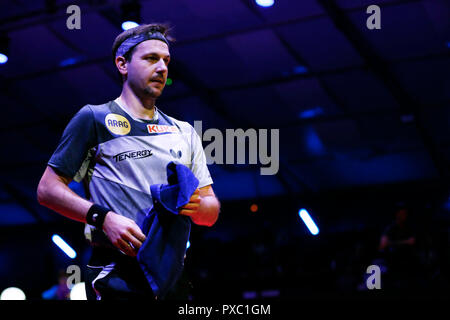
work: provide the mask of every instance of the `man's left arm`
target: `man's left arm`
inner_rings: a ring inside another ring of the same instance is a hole
[[[219,213],[220,209],[220,203],[215,195],[211,185],[210,185],[197,189],[190,198],[189,203],[182,207],[179,213],[185,215],[190,216],[192,221],[196,224],[210,227],[214,225],[218,218]]]

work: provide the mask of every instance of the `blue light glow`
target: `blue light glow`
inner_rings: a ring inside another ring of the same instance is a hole
[[[307,151],[313,155],[321,155],[325,153],[326,151],[325,147],[316,131],[315,131],[313,127],[310,126],[305,128],[305,139],[304,144],[306,148]]]
[[[186,248],[187,250],[190,246],[190,241],[187,241]]]
[[[52,241],[68,256],[73,259],[75,258],[77,254],[76,254],[75,250],[70,247],[59,235],[55,234],[52,237]]]
[[[296,74],[306,74],[308,71],[307,67],[300,65],[297,66],[293,68],[293,73]]]
[[[322,114],[323,114],[323,109],[320,107],[314,107],[316,108],[309,109],[302,111],[299,113],[299,117],[302,119],[308,119],[313,118]]]
[[[4,54],[0,53],[0,64],[4,64],[8,61],[8,57]]]
[[[75,57],[71,57],[61,61],[59,65],[63,67],[71,65],[73,65],[79,61],[80,59]]]
[[[299,211],[299,215],[300,217],[303,221],[312,235],[317,235],[319,232],[319,230],[317,226],[310,216],[306,209],[300,209]]]
[[[122,28],[124,31],[127,30],[131,29],[135,27],[139,26],[139,24],[133,21],[126,21],[122,23]]]
[[[262,7],[270,7],[274,4],[274,0],[255,0],[256,4],[257,4]]]

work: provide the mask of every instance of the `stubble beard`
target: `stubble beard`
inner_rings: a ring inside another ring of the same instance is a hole
[[[148,86],[143,89],[144,97],[151,98],[156,100],[162,93],[162,89],[161,91],[156,91],[158,90],[153,89],[149,86]]]

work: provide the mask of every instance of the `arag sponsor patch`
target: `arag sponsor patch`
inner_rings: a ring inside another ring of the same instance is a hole
[[[124,117],[118,114],[110,113],[105,118],[105,124],[109,131],[117,135],[125,135],[129,133],[131,129],[131,126],[128,120]]]

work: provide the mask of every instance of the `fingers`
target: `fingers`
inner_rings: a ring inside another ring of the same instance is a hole
[[[129,256],[134,257],[137,255],[137,251],[126,241],[122,239],[118,239],[117,244],[119,249],[124,253]]]
[[[124,236],[126,237],[121,237],[130,244],[131,244],[135,251],[137,252],[140,248],[144,241],[145,241],[146,237],[137,225],[131,227],[128,231],[130,232]]]
[[[104,230],[113,245],[120,249],[124,253],[132,257],[136,256],[138,251],[145,240],[146,236],[142,232],[138,225],[132,220],[126,217],[110,212],[106,217],[104,224]]]
[[[200,206],[201,198],[199,189],[196,189],[189,200],[187,204],[183,206],[179,212],[179,214],[185,215],[188,216],[194,216],[197,212]]]
[[[143,242],[142,242],[131,235],[124,240],[133,247],[136,252],[139,250]]]
[[[195,210],[191,210],[183,209],[179,211],[179,214],[183,215],[190,216],[190,217],[195,215],[197,211]]]
[[[202,200],[201,199],[200,195],[196,194],[192,195],[189,201],[190,202],[194,202],[198,203]]]
[[[199,203],[191,203],[191,202],[187,204],[182,207],[182,209],[193,210],[198,210],[199,206]]]
[[[137,225],[136,226],[136,227],[130,230],[131,235],[133,236],[142,243],[146,240],[146,236],[145,236]]]

